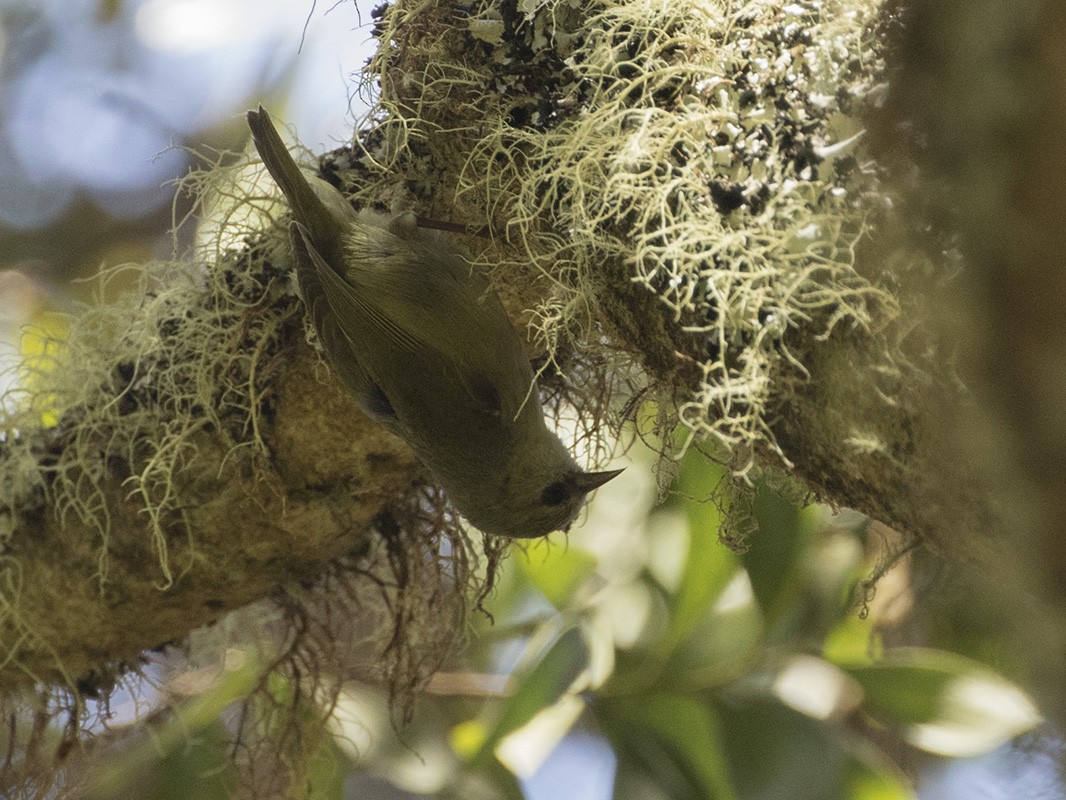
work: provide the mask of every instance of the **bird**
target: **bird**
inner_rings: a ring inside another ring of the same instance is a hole
[[[546,423],[533,371],[521,338],[487,279],[467,262],[439,231],[421,229],[413,212],[390,214],[367,209],[357,212],[338,189],[320,178],[306,176],[291,156],[263,105],[246,115],[256,150],[287,201],[292,216],[288,230],[297,284],[327,361],[367,415],[406,441],[444,490],[451,504],[471,524],[486,534],[525,539],[569,529],[590,493],[623,471],[584,471]]]

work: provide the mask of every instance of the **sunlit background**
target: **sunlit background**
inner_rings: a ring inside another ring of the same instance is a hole
[[[501,763],[528,799],[545,800],[708,796],[884,799],[910,796],[900,768],[919,775],[922,800],[958,800],[1063,796],[1054,776],[1058,755],[1002,744],[1035,719],[1029,700],[1009,683],[954,652],[998,667],[994,625],[964,603],[943,602],[940,623],[910,618],[916,602],[905,563],[885,579],[869,617],[860,620],[851,590],[872,569],[882,538],[862,518],[817,508],[800,511],[768,490],[760,491],[753,547],[739,556],[717,543],[718,508],[677,495],[658,506],[652,457],[638,449],[626,474],[600,492],[585,524],[564,543],[538,544],[508,560],[501,586],[491,602],[495,626],[483,619],[465,671],[438,675],[404,741],[396,740],[381,690],[358,686],[345,693],[333,723],[343,777],[332,796],[397,798],[458,792],[458,773],[495,759],[483,772],[490,784]],[[36,346],[25,329],[62,336],[62,316],[88,297],[81,280],[108,264],[171,256],[183,243],[170,229],[185,212],[174,185],[196,161],[247,146],[243,111],[262,101],[315,153],[344,143],[367,106],[356,76],[371,52],[369,3],[280,0],[115,0],[109,2],[1,0],[0,21],[0,352],[6,366]],[[151,778],[178,796],[217,797],[195,767],[203,753],[178,746]],[[943,708],[924,723],[908,704],[910,682],[936,674]],[[885,652],[877,625],[892,639],[929,649],[901,652],[888,672],[863,663],[871,651]],[[681,469],[693,496],[722,477],[708,463],[690,456]],[[498,721],[534,697],[545,701],[539,713],[510,730]]]

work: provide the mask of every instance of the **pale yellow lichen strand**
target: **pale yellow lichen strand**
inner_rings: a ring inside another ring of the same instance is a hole
[[[860,98],[878,76],[861,68],[877,2],[719,3],[675,1],[598,3],[545,2],[523,8],[533,48],[554,49],[573,77],[568,85],[580,112],[562,115],[556,124],[508,124],[505,87],[498,106],[475,92],[507,79],[491,75],[492,57],[479,72],[476,62],[434,56],[446,47],[446,34],[405,35],[403,26],[420,25],[420,7],[386,14],[383,41],[403,40],[405,63],[433,64],[433,86],[411,103],[402,89],[381,99],[389,138],[388,165],[401,171],[415,141],[425,144],[445,164],[459,165],[453,190],[456,207],[492,220],[505,244],[480,265],[507,275],[541,275],[543,289],[531,313],[531,327],[549,355],[564,342],[596,340],[599,304],[612,302],[600,287],[613,276],[647,288],[686,331],[704,339],[711,356],[701,361],[702,385],[678,406],[678,418],[701,440],[715,440],[744,457],[733,461],[739,476],[751,469],[757,445],[776,452],[787,465],[765,418],[782,373],[805,371],[784,340],[792,332],[825,339],[840,325],[869,332],[894,314],[894,299],[855,271],[854,246],[864,233],[861,174],[843,181],[833,168],[859,141],[860,122],[837,110],[837,92]],[[765,193],[730,215],[717,207],[711,191],[715,179]],[[808,131],[817,174],[784,149],[798,130]],[[372,65],[384,84],[394,79],[386,46]],[[496,3],[480,2],[470,11],[472,20],[497,16]],[[781,40],[797,29],[805,34],[801,43],[785,47]],[[756,94],[741,100],[737,76]],[[444,138],[438,121],[446,119],[455,127]],[[772,104],[792,90],[785,110]],[[498,63],[511,57],[501,48]]]

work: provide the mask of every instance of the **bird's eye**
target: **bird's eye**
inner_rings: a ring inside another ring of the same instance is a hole
[[[547,486],[541,494],[540,501],[543,505],[554,506],[561,504],[567,497],[569,493],[566,481],[557,481]]]

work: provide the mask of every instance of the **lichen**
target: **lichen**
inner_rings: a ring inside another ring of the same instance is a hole
[[[12,725],[0,745],[14,755],[0,766],[0,783],[6,795],[56,778],[50,771],[93,736],[89,729],[121,680],[146,687],[139,660],[109,650],[111,641],[89,642],[74,667],[51,641],[91,619],[94,626],[144,592],[182,597],[193,586],[193,608],[180,610],[205,624],[243,592],[211,581],[240,576],[245,569],[292,560],[292,568],[275,567],[291,583],[262,589],[283,615],[250,614],[240,635],[223,643],[272,651],[247,708],[272,708],[270,720],[251,712],[237,739],[245,744],[275,729],[298,741],[313,739],[300,712],[322,701],[322,693],[345,678],[353,649],[378,667],[369,677],[390,687],[399,715],[462,633],[467,613],[487,592],[503,546],[467,531],[437,491],[405,481],[379,487],[372,481],[344,475],[324,487],[287,472],[287,486],[274,445],[283,376],[297,374],[325,383],[331,380],[325,363],[294,364],[292,359],[317,359],[304,340],[311,334],[289,276],[284,210],[261,173],[243,159],[231,168],[213,167],[189,179],[206,234],[187,260],[117,267],[100,275],[95,301],[69,318],[65,337],[47,349],[54,357],[25,363],[20,383],[3,401],[0,482],[0,634],[5,644],[4,687],[12,688],[1,711]],[[254,542],[241,531],[204,529],[202,507],[223,502],[292,514],[292,506],[322,506],[309,520],[323,519],[338,558],[293,551],[298,543],[271,540],[261,531]],[[61,608],[42,609],[27,601],[27,575],[70,598]],[[169,640],[167,623],[146,621],[142,649],[163,648]],[[37,546],[44,530],[58,531],[53,547],[71,547],[48,564]],[[218,538],[263,548],[230,553],[234,563],[217,563]],[[346,529],[344,508],[367,504],[365,531]],[[341,407],[354,414],[355,402],[342,389],[303,385],[303,395],[342,394]],[[45,701],[40,723],[45,736],[17,722]],[[294,700],[281,708],[269,700],[280,680]],[[320,443],[319,459],[347,449],[341,440]],[[345,614],[375,623],[357,633],[342,623]],[[282,744],[256,752],[276,755],[278,770],[288,769]],[[83,572],[63,571],[75,561],[89,567]],[[165,698],[156,695],[145,707],[165,705]]]
[[[660,407],[691,432],[688,443],[714,441],[726,449],[736,477],[746,477],[761,453],[775,453],[780,465],[790,465],[769,424],[782,389],[806,372],[789,341],[828,338],[839,328],[869,333],[895,314],[893,295],[856,271],[855,249],[864,236],[874,178],[855,157],[862,139],[860,112],[878,84],[877,64],[865,60],[877,2],[721,3],[672,2],[576,3],[560,0],[534,3],[458,2],[459,20],[448,22],[449,4],[398,4],[381,10],[377,23],[382,46],[369,68],[383,90],[374,126],[355,161],[359,170],[388,179],[410,203],[431,197],[434,211],[467,223],[488,220],[493,243],[476,254],[482,267],[530,288],[521,294],[539,347],[551,358],[595,344],[627,343],[654,385],[673,385],[673,402]],[[483,35],[488,21],[502,28],[500,38]]]
[[[857,255],[882,199],[876,171],[862,157],[862,111],[878,97],[880,63],[869,55],[877,0],[772,2],[440,0],[383,5],[374,12],[379,48],[365,75],[379,90],[377,104],[352,145],[323,160],[323,174],[361,205],[406,209],[486,233],[463,239],[476,268],[486,270],[531,332],[550,411],[567,416],[595,461],[623,419],[653,407],[653,430],[666,457],[675,458],[693,445],[711,448],[743,483],[760,462],[790,466],[774,415],[810,371],[804,347],[838,336],[867,337],[867,351],[881,346],[875,335],[897,313],[895,295],[877,274],[860,272]],[[134,291],[106,298],[72,322],[61,367],[39,372],[40,393],[62,413],[55,429],[41,428],[38,409],[9,417],[0,455],[0,489],[13,500],[0,510],[0,545],[25,527],[17,515],[50,509],[93,530],[100,590],[108,586],[111,525],[106,483],[119,471],[125,492],[143,512],[159,591],[166,591],[196,566],[198,532],[186,524],[174,477],[195,469],[203,433],[211,433],[233,460],[269,476],[269,376],[285,335],[309,336],[287,272],[284,208],[244,164],[207,170],[199,180],[203,236],[192,260],[112,271],[101,282],[101,293],[125,280]],[[308,745],[299,711],[333,697],[340,680],[352,675],[345,659],[367,636],[335,626],[340,617],[372,618],[379,676],[393,688],[400,711],[462,632],[462,618],[488,588],[502,545],[488,543],[488,577],[476,541],[458,524],[434,489],[403,487],[376,519],[376,538],[297,588],[286,587],[276,601],[287,617],[273,666],[249,704],[251,723],[240,732],[249,765],[270,762],[280,784],[296,779]],[[887,455],[877,430],[845,426],[822,450],[869,460]],[[172,554],[175,537],[184,537],[181,561]],[[18,608],[16,587],[0,612]]]

